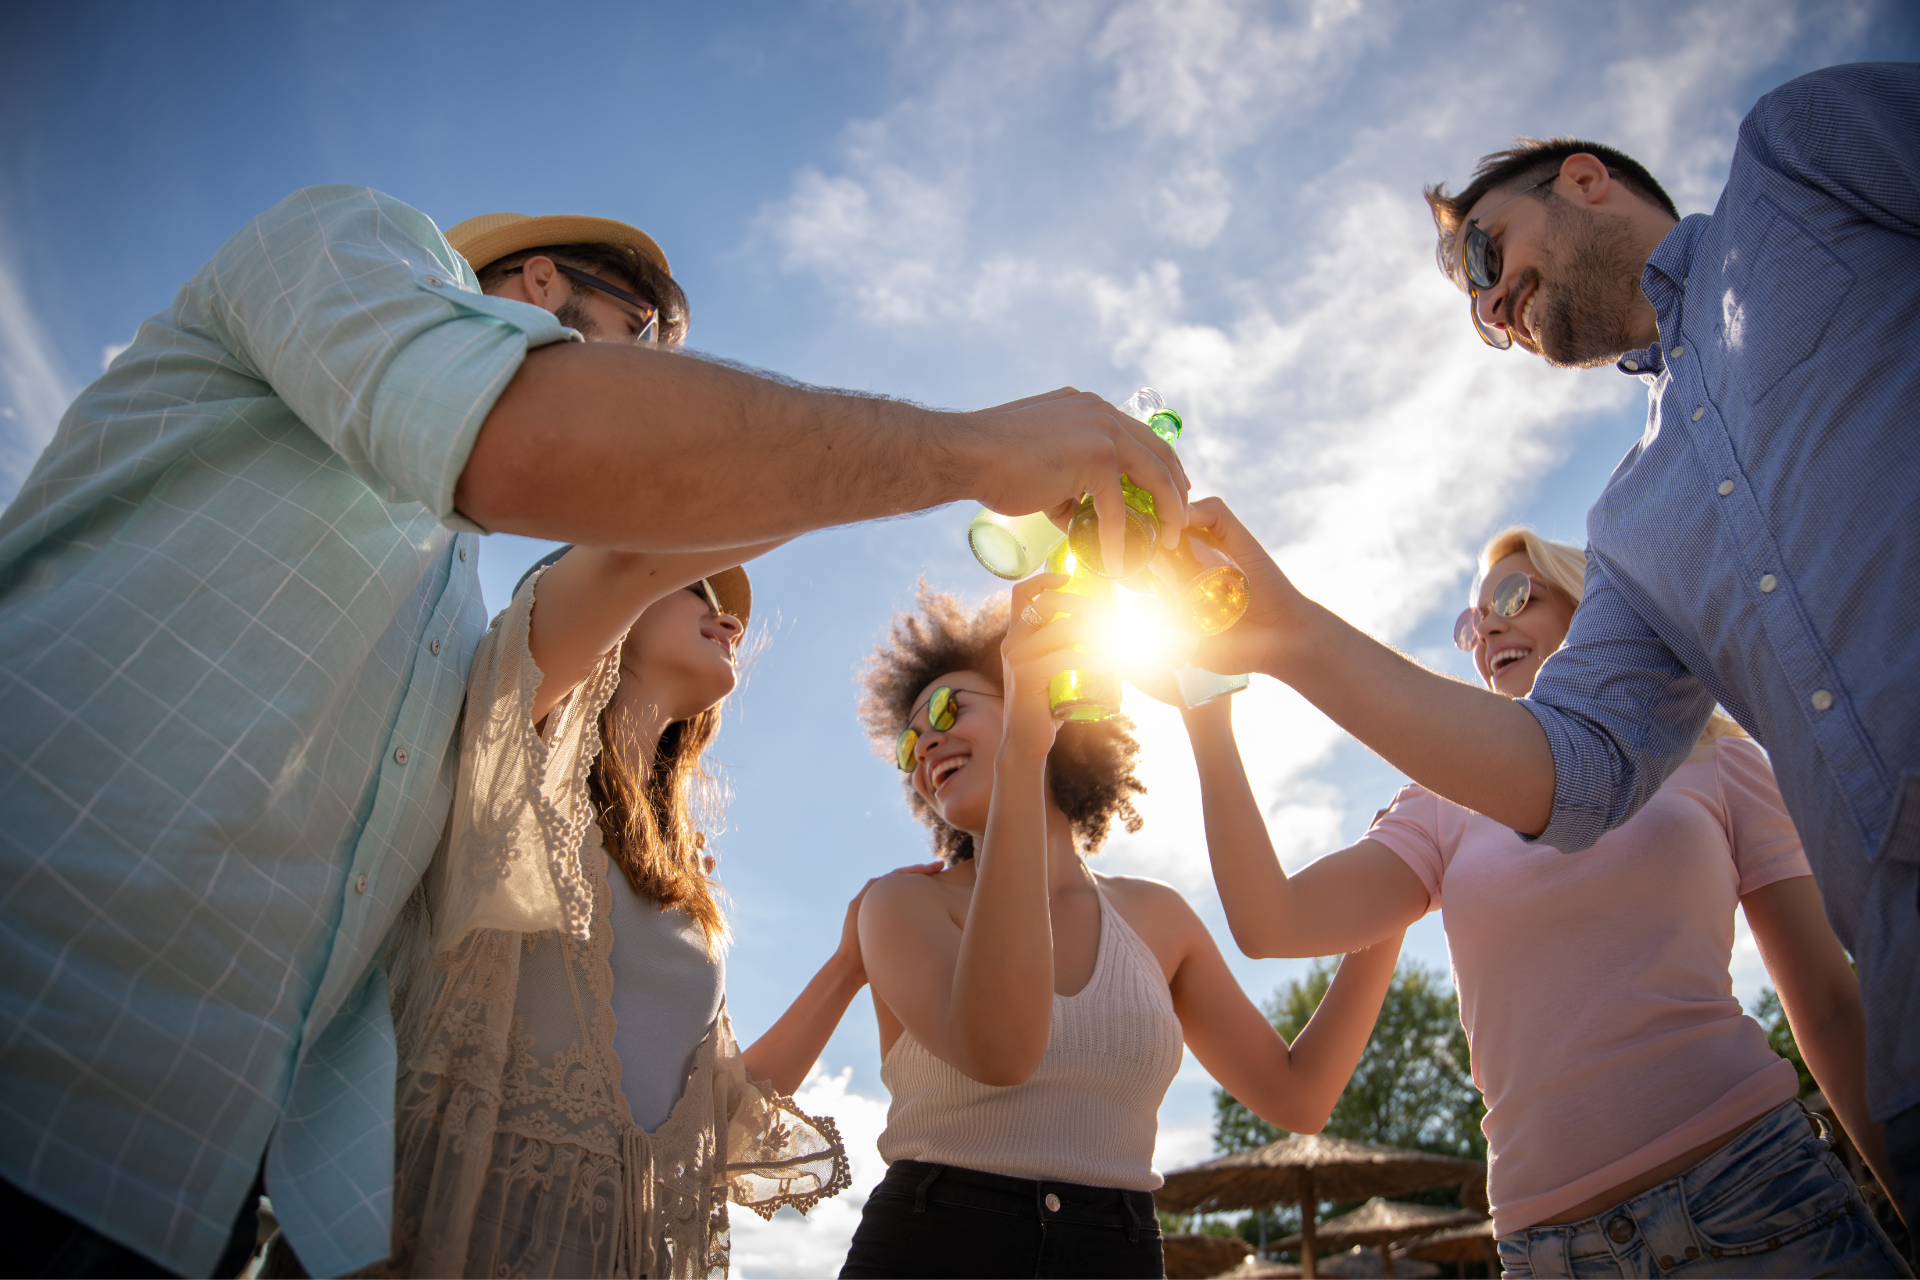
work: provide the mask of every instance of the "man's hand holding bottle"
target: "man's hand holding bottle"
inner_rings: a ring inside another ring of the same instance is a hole
[[[994,511],[1015,515],[1044,510],[1063,528],[1083,495],[1091,495],[1100,518],[1103,553],[1114,565],[1123,561],[1124,505],[1120,474],[1153,496],[1164,545],[1175,546],[1188,519],[1186,498],[1191,485],[1175,450],[1146,426],[1093,393],[1064,388],[969,414],[980,430],[983,455],[968,492]]]

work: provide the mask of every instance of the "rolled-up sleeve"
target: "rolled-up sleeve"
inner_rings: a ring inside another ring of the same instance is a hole
[[[384,500],[424,504],[448,528],[483,532],[454,510],[454,490],[479,428],[530,348],[576,336],[551,314],[534,306],[480,294],[471,272],[424,214],[366,187],[329,186],[298,190],[234,236],[187,287],[192,305],[230,351]]]
[[[1520,703],[1536,717],[1548,740],[1556,772],[1552,820],[1541,834],[1521,838],[1571,853],[1589,849],[1602,835],[1629,820],[1688,756],[1714,706],[1714,698],[1613,586],[1598,559],[1589,553],[1583,597],[1564,645],[1544,662],[1531,694]]]

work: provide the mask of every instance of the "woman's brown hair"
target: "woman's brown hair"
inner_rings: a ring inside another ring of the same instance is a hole
[[[718,704],[686,720],[671,723],[661,737],[645,779],[638,778],[628,761],[641,758],[627,717],[616,717],[616,702],[603,710],[600,727],[604,746],[590,777],[591,790],[608,853],[638,895],[658,902],[662,910],[678,907],[701,926],[709,954],[716,954],[728,939],[728,926],[704,866],[705,838],[692,820],[695,808],[716,821],[723,797],[719,783],[704,768],[703,752],[718,733],[722,713]]]
[[[877,646],[862,670],[858,714],[877,751],[891,759],[893,743],[912,713],[917,698],[931,680],[950,672],[971,671],[1002,687],[1001,644],[1009,627],[1010,603],[1003,593],[970,610],[953,594],[934,590],[923,579],[917,586],[917,611],[894,615],[887,639]],[[1144,825],[1131,799],[1147,789],[1132,771],[1139,749],[1129,719],[1119,716],[1104,721],[1063,723],[1047,759],[1051,796],[1067,816],[1082,851],[1090,854],[1100,847],[1116,817],[1130,833]],[[905,789],[911,813],[932,831],[933,850],[951,865],[974,856],[973,836],[944,822],[908,781]]]

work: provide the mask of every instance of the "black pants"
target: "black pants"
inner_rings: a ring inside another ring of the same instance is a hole
[[[24,1277],[174,1277],[177,1273],[77,1221],[7,1181],[0,1178],[0,1233],[5,1236],[7,1255],[0,1274]],[[227,1246],[212,1275],[232,1277],[246,1266],[254,1247],[261,1182],[257,1176],[237,1217]]]
[[[894,1163],[868,1200],[840,1277],[1162,1277],[1161,1234],[1151,1193],[1011,1177],[902,1159]]]

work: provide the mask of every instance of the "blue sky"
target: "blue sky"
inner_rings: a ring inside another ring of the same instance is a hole
[[[1185,456],[1198,488],[1230,500],[1308,592],[1443,671],[1470,674],[1447,640],[1481,539],[1513,520],[1580,542],[1585,507],[1642,426],[1641,388],[1612,372],[1563,373],[1481,347],[1433,260],[1419,185],[1466,180],[1475,158],[1519,134],[1575,134],[1621,145],[1656,171],[1686,213],[1713,208],[1741,116],[1767,87],[1833,61],[1920,57],[1920,22],[1892,2],[1398,5],[1365,0],[890,3],[453,5],[38,5],[11,16],[0,79],[0,500],[10,497],[71,395],[230,233],[294,188],[323,181],[370,184],[420,207],[443,227],[483,211],[594,213],[636,222],[658,237],[692,298],[694,346],[801,378],[970,408],[1069,383],[1119,398],[1150,382],[1187,415]],[[762,1031],[831,948],[846,900],[868,876],[923,855],[892,769],[871,754],[852,720],[853,671],[918,577],[980,597],[997,586],[964,552],[967,507],[805,537],[753,567],[762,650],[717,747],[737,795],[719,849],[736,925],[728,999],[743,1039]],[[1235,716],[1255,786],[1289,866],[1352,841],[1401,780],[1286,690],[1258,680]],[[801,1221],[738,1222],[735,1259],[742,1274],[832,1273],[879,1163],[870,1146],[884,1112],[870,1007],[863,996],[830,1046],[807,1097],[840,1117],[856,1147],[856,1190]],[[1232,951],[1206,872],[1194,777],[1176,718],[1133,698],[1145,745],[1146,830],[1111,842],[1103,869],[1159,876],[1184,890]],[[1210,1084],[1190,1063],[1162,1110],[1163,1167],[1205,1154]],[[482,576],[494,607],[541,544],[495,537],[484,548]],[[1237,961],[1242,983],[1262,997],[1304,964]],[[1433,918],[1410,933],[1407,954],[1444,967],[1445,942]],[[1735,988],[1749,1001],[1765,976],[1743,932]]]

